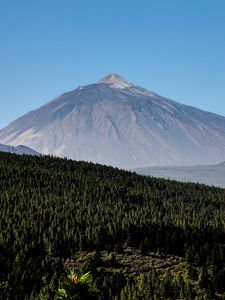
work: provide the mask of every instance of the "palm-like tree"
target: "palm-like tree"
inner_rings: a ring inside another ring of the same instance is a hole
[[[93,282],[92,276],[89,272],[85,274],[81,275],[76,274],[74,271],[71,271],[69,275],[63,277],[59,288],[55,296],[55,300],[62,300],[66,299],[71,300],[97,300],[98,298],[98,291]]]

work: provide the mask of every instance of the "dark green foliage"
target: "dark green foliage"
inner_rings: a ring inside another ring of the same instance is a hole
[[[62,277],[60,283],[58,291],[57,291],[55,296],[55,300],[87,300],[98,300],[99,298],[99,292],[94,285],[93,281],[92,276],[89,272],[85,274],[77,274],[73,272],[72,272],[68,275],[66,275]],[[74,277],[76,277],[76,280],[74,280]]]
[[[123,253],[123,246],[139,248],[144,255],[150,252],[157,252],[161,255],[172,254],[185,257],[189,263],[203,270],[199,283],[205,289],[210,289],[210,293],[225,293],[225,190],[198,184],[187,184],[141,176],[128,172],[104,166],[50,157],[19,156],[0,152],[0,223],[1,227],[0,238],[0,299],[52,299],[58,284],[57,280],[62,272],[64,261],[78,250],[99,251],[103,249]],[[102,285],[106,286],[104,299],[149,299],[144,294],[140,296],[135,283],[125,278],[119,279],[113,275],[108,278],[102,275]],[[168,297],[177,297],[178,293],[190,298],[192,293],[190,285],[182,284],[176,292],[168,274],[162,281],[157,280],[146,287],[146,293],[153,295],[149,290],[155,290],[156,300],[158,292]],[[101,257],[96,255],[95,260],[90,262],[90,268],[102,267]]]
[[[206,268],[205,266],[201,268],[199,276],[199,284],[200,288],[207,288],[209,283],[208,280],[208,273]]]

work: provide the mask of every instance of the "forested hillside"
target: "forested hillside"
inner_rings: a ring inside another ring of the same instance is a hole
[[[225,190],[197,184],[188,184],[142,176],[129,172],[94,164],[49,157],[18,156],[13,154],[0,153],[0,222],[1,226],[0,239],[0,299],[54,299],[61,277],[68,269],[73,268],[79,271],[91,271],[96,285],[100,291],[99,299],[110,299],[114,300],[135,299],[224,299],[225,283]]]

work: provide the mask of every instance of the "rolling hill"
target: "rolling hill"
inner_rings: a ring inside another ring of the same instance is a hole
[[[32,149],[22,145],[20,145],[16,147],[11,146],[7,145],[0,144],[0,152],[6,152],[18,154],[36,155],[40,155],[40,154]]]

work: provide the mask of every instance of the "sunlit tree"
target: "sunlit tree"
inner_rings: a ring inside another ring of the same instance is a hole
[[[63,277],[61,281],[60,286],[55,296],[55,300],[61,300],[65,299],[72,300],[96,300],[98,299],[98,295],[99,293],[97,289],[94,285],[91,273],[89,272],[82,275],[78,275],[73,271],[71,271],[69,275]]]

